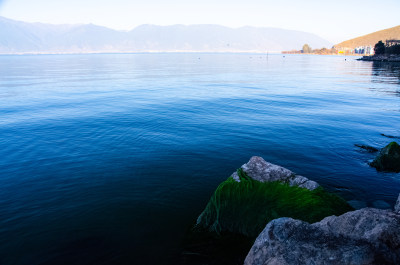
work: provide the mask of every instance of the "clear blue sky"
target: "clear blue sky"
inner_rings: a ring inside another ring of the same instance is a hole
[[[305,31],[317,34],[334,43],[394,26],[400,25],[400,0],[340,0],[332,1],[302,0],[282,0],[278,1],[262,0],[171,0],[167,1],[155,0],[50,0],[0,0],[0,15],[8,18],[30,22],[39,22],[59,24],[91,23],[121,30],[129,30],[141,24],[171,25],[176,24],[218,24],[231,27],[247,26],[274,27]]]

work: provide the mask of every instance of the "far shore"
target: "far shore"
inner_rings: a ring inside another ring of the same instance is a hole
[[[363,56],[363,57],[358,59],[358,60],[365,61],[370,61],[387,62],[400,62],[400,55],[375,55],[371,56]]]

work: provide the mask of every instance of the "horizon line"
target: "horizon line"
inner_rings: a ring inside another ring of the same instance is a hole
[[[235,27],[219,24],[208,23],[196,24],[185,24],[181,23],[165,25],[147,23],[139,24],[130,29],[118,29],[107,26],[96,24],[92,22],[88,23],[59,23],[59,24],[37,21],[32,22],[20,20],[0,15],[0,19],[1,18],[18,22],[33,24],[42,24],[56,26],[79,26],[92,25],[105,28],[116,31],[123,32],[128,32],[142,26],[156,26],[160,27],[183,26],[217,26],[226,28],[231,29],[239,29],[248,27],[248,28],[271,29],[278,29],[283,30],[300,32],[312,34],[318,36],[318,34],[302,30],[284,28],[269,26],[260,26],[246,25]]]

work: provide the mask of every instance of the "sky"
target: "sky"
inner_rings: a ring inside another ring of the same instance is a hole
[[[338,43],[342,41],[384,29],[400,25],[400,0],[338,0],[334,1],[314,0],[281,0],[277,1],[263,0],[171,0],[167,1],[157,0],[37,0],[0,0],[0,15],[12,19],[30,22],[38,22],[56,24],[81,24],[91,23],[119,30],[130,30],[141,24],[169,25],[180,24],[188,25],[193,24],[216,24],[235,28],[244,26],[271,27],[303,31],[316,34],[334,43]]]

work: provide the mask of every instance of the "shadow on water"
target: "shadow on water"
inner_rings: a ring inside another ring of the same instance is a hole
[[[372,70],[371,79],[372,83],[383,84],[400,84],[400,63],[394,62],[378,62],[374,61],[372,64]],[[397,96],[400,96],[400,87],[393,87],[395,88],[388,91],[386,85],[385,88],[377,87],[371,89],[377,91],[386,93]]]

